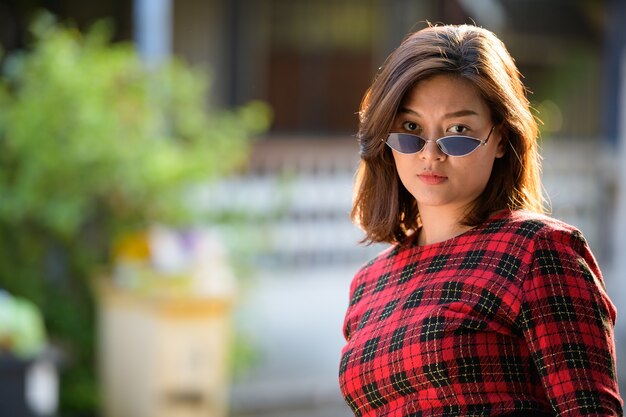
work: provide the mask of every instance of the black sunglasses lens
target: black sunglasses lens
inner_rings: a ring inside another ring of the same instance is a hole
[[[469,154],[481,145],[481,141],[477,139],[465,136],[448,136],[438,140],[438,143],[443,152],[451,156],[464,156]]]
[[[387,142],[386,142],[391,148],[400,153],[407,154],[411,154],[419,152],[424,146],[425,142],[423,139],[415,135],[395,133],[391,133],[388,137]]]

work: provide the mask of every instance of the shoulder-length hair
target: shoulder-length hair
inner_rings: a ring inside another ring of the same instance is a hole
[[[490,109],[494,125],[498,126],[506,149],[504,156],[495,160],[491,175],[484,191],[469,207],[462,222],[472,227],[484,221],[495,211],[507,208],[543,212],[540,177],[540,163],[537,148],[538,125],[531,112],[525,89],[520,79],[520,74],[504,45],[491,31],[471,25],[431,26],[409,35],[388,58],[362,100],[358,135],[361,161],[356,177],[351,219],[366,232],[364,242],[400,242],[413,230],[419,228],[419,214],[416,201],[400,181],[391,151],[384,142],[406,95],[418,82],[435,75],[446,74],[461,77],[471,82],[478,90]]]

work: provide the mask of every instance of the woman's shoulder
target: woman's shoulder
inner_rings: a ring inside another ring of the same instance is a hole
[[[379,252],[374,257],[370,259],[359,268],[359,273],[362,274],[373,269],[376,269],[379,265],[388,263],[392,259],[397,257],[399,252],[401,251],[404,245],[401,243],[394,243],[396,244],[391,244]]]
[[[535,242],[540,241],[553,241],[575,246],[585,245],[586,242],[582,232],[576,227],[561,220],[555,218],[548,215],[524,210],[508,210],[496,214],[486,222],[479,228],[478,233],[484,236],[497,236],[497,238],[506,240],[513,239],[519,243],[526,245],[530,245]]]
[[[537,236],[543,236],[554,233],[581,233],[577,228],[563,221],[545,214],[533,212],[525,210],[508,210],[497,213],[485,222],[480,230],[483,233],[514,233],[531,238]]]
[[[394,265],[406,258],[411,256],[411,251],[415,249],[414,239],[415,235],[411,234],[401,241],[389,245],[382,249],[372,258],[362,265],[358,270],[355,276],[355,281],[361,281],[369,279],[378,278],[379,275],[384,274],[391,265]]]

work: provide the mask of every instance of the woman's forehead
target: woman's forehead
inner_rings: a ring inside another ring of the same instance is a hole
[[[406,92],[397,111],[398,114],[406,114],[418,117],[429,117],[433,115],[443,118],[452,118],[478,116],[490,117],[490,109],[477,87],[470,81],[461,77],[449,75],[437,75],[418,82]]]

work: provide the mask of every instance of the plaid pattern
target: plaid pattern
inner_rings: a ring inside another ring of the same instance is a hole
[[[505,416],[622,416],[623,412],[616,379],[613,329],[616,311],[606,293],[599,269],[580,232],[572,227],[548,217],[521,211],[498,213],[482,225],[447,241],[423,247],[416,246],[410,237],[403,244],[390,247],[361,269],[352,282],[344,329],[347,343],[342,352],[339,375],[343,395],[357,417]]]

